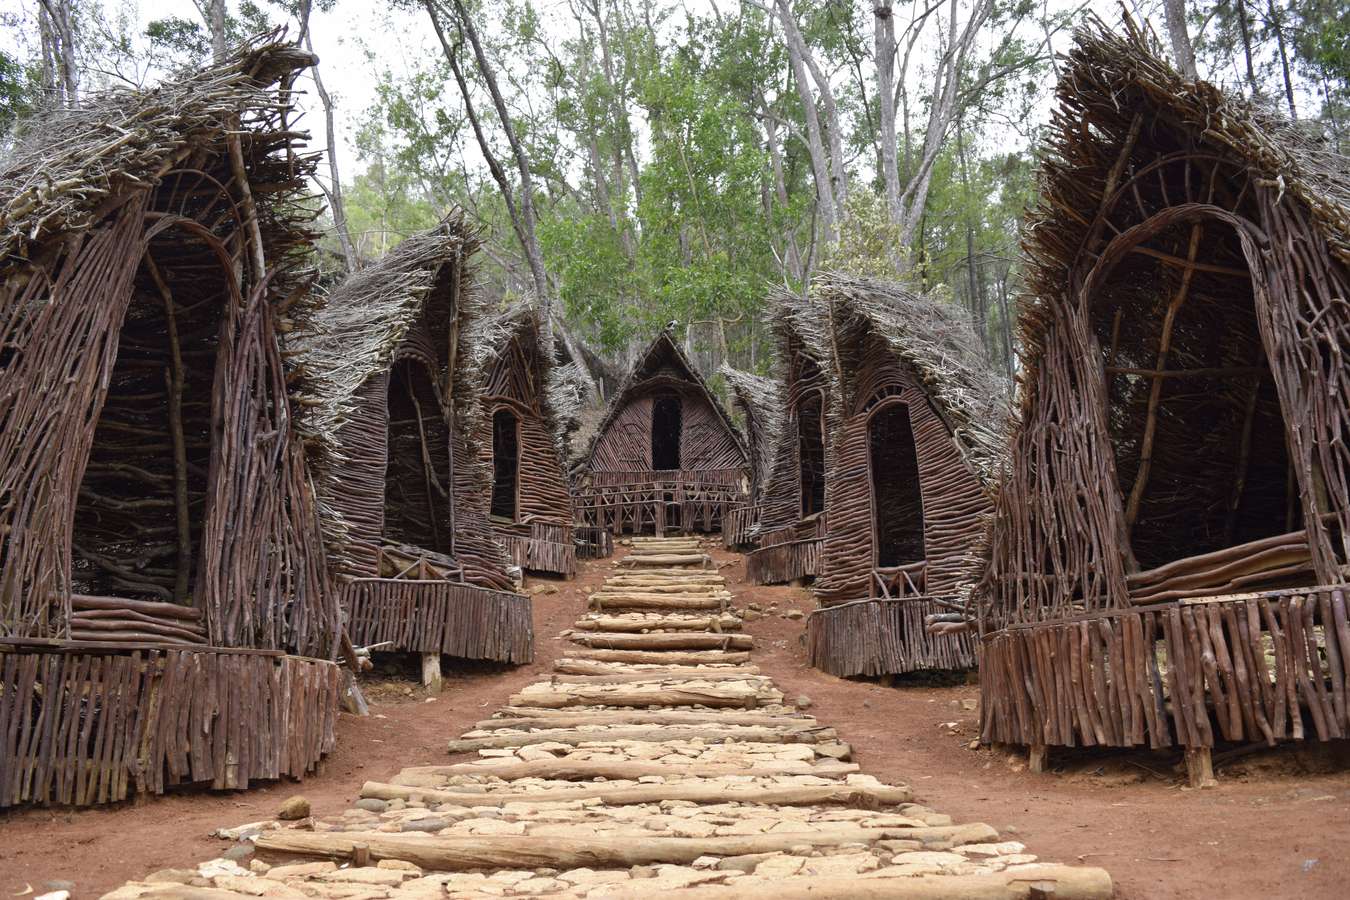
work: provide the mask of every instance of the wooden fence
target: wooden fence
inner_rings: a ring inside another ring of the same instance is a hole
[[[826,530],[824,514],[812,519],[759,535],[758,546],[747,554],[747,576],[753,584],[779,584],[819,575]]]
[[[953,670],[973,668],[976,664],[975,642],[968,632],[932,636],[925,631],[925,616],[943,611],[943,607],[927,597],[876,598],[820,608],[812,612],[807,621],[808,654],[812,666],[841,677],[898,674],[930,669]]]
[[[1350,586],[1339,586],[1188,599],[1138,608],[1090,611],[1075,619],[1013,625],[984,636],[980,646],[982,741],[1028,745],[1210,748],[1218,741],[1330,740],[1350,735],[1350,624],[1346,599]]]
[[[532,661],[533,634],[530,597],[448,581],[359,578],[341,584],[343,606],[349,613],[348,629],[352,642],[360,646],[391,642],[390,650],[441,654],[467,659],[480,659],[519,664]]]
[[[257,780],[301,777],[334,747],[340,673],[336,664],[269,651],[141,648],[116,651],[95,646],[13,641],[0,646],[0,808],[27,803],[83,806],[121,801],[134,794],[161,794],[175,785],[207,784],[216,789],[244,789]]]

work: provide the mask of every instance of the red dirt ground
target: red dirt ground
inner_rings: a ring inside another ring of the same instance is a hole
[[[889,688],[875,683],[834,678],[806,667],[802,620],[785,618],[787,611],[810,609],[809,596],[800,588],[747,586],[741,556],[715,552],[741,606],[756,602],[767,614],[747,625],[759,642],[755,661],[791,699],[809,696],[813,714],[840,731],[867,773],[912,784],[920,800],[962,821],[986,821],[1046,860],[1102,866],[1112,874],[1120,898],[1346,898],[1350,890],[1350,764],[1345,746],[1290,748],[1217,765],[1219,787],[1197,792],[1184,787],[1173,754],[1079,754],[1065,761],[1052,756],[1053,774],[1031,775],[1013,750],[968,749],[977,731],[977,685],[912,682]],[[90,810],[34,809],[0,815],[0,897],[41,891],[51,879],[76,882],[75,899],[93,897],[133,877],[218,856],[229,845],[208,835],[212,830],[270,817],[285,797],[303,793],[317,815],[337,814],[357,797],[361,782],[441,758],[443,744],[504,703],[508,695],[546,674],[561,645],[553,639],[584,608],[584,595],[609,573],[609,560],[586,564],[574,583],[533,579],[538,660],[520,669],[479,668],[452,673],[434,703],[418,688],[408,695],[401,681],[370,684],[372,718],[341,717],[338,748],[315,777],[231,794],[187,792],[116,807]]]

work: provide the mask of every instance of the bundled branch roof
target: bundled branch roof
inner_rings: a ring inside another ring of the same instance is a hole
[[[781,382],[771,377],[761,376],[735,368],[724,362],[718,372],[725,378],[730,388],[734,404],[742,410],[746,421],[747,433],[754,456],[753,463],[757,479],[767,479],[772,466],[777,437],[785,420],[785,407]]]
[[[149,90],[118,90],[90,99],[77,108],[44,112],[39,120],[28,123],[26,133],[0,164],[0,274],[38,254],[45,242],[59,235],[84,229],[104,217],[107,207],[130,188],[149,187],[173,169],[191,167],[195,156],[205,145],[222,144],[228,133],[239,133],[246,158],[258,162],[278,148],[289,152],[296,139],[305,137],[285,128],[283,99],[279,101],[274,85],[317,61],[312,53],[268,38],[242,48],[223,63],[197,71]],[[311,234],[300,226],[313,216],[282,201],[299,198],[315,158],[290,155],[285,167],[272,162],[272,178],[257,170],[254,179],[280,188],[259,211],[264,231],[295,230],[289,246],[307,250]]]
[[[370,377],[391,367],[395,353],[421,316],[442,267],[468,257],[478,248],[478,237],[464,222],[462,213],[454,211],[433,229],[408,237],[377,262],[349,276],[314,315],[308,331],[297,336],[298,364],[304,376],[300,392],[304,411],[300,422],[322,469],[336,460],[329,458],[338,451],[337,432],[356,407],[358,392]],[[464,316],[479,314],[473,292],[456,299]]]
[[[745,458],[749,456],[743,434],[717,396],[711,391],[702,375],[688,358],[668,328],[662,330],[638,359],[608,404],[603,415],[593,433],[589,434],[583,453],[573,465],[588,465],[597,444],[615,418],[627,403],[632,392],[654,374],[653,364],[660,360],[662,353],[669,353],[693,385],[704,394],[718,418],[725,426]]]
[[[1350,267],[1350,159],[1275,111],[1259,108],[1239,97],[1228,96],[1209,82],[1187,80],[1167,63],[1149,36],[1127,17],[1119,33],[1094,16],[1078,30],[1056,93],[1058,105],[1050,126],[1039,175],[1040,201],[1028,212],[1022,243],[1028,262],[1018,324],[1025,374],[1020,402],[1023,411],[1034,403],[1035,371],[1040,367],[1045,347],[1044,337],[1055,316],[1052,300],[1066,301],[1070,270],[1091,224],[1063,212],[1099,203],[1101,191],[1136,113],[1144,113],[1144,140],[1164,129],[1193,135],[1198,150],[1231,159],[1277,190],[1283,200],[1294,200],[1306,210],[1335,258]]]
[[[986,483],[992,482],[1005,452],[1008,420],[1008,382],[986,366],[982,347],[968,316],[959,308],[893,282],[828,273],[817,276],[808,299],[785,293],[781,296],[780,328],[788,325],[807,345],[808,351],[818,359],[832,361],[823,365],[839,397],[850,397],[849,384],[838,385],[840,371],[846,380],[858,367],[852,356],[868,333],[882,340],[920,381],[939,416],[945,421],[964,457]]]

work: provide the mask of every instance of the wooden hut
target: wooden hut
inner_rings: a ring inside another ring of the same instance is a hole
[[[715,531],[721,528],[728,511],[746,504],[749,490],[749,462],[744,443],[733,421],[667,330],[663,330],[641,356],[612,401],[574,472],[574,503],[579,523],[615,534],[677,531]]]
[[[765,482],[760,489],[758,525],[754,546],[747,558],[747,576],[754,584],[801,582],[818,574],[826,527],[825,508],[826,411],[830,404],[832,386],[821,350],[806,337],[823,335],[828,327],[814,303],[802,303],[799,298],[782,292],[773,302],[770,324],[777,347],[777,365],[781,389],[778,398],[783,423],[775,430]]]
[[[225,789],[308,772],[333,745],[338,693],[339,612],[325,572],[317,515],[288,404],[281,336],[305,310],[310,275],[303,269],[312,237],[305,201],[313,157],[298,156],[285,87],[314,57],[285,44],[249,46],[218,66],[148,91],[118,92],[35,123],[0,168],[0,771],[0,807],[29,802],[89,805],[193,782]]]
[[[750,491],[748,504],[731,510],[723,524],[723,541],[726,548],[745,549],[755,545],[758,521],[764,490],[768,483],[778,436],[783,425],[783,413],[779,383],[776,379],[742,371],[725,363],[718,369],[729,387],[734,407],[744,422],[743,432],[747,439],[750,463]]]
[[[973,642],[967,633],[931,635],[925,631],[925,617],[964,604],[973,580],[972,552],[990,508],[988,487],[1003,451],[1007,414],[1006,384],[986,367],[981,346],[967,318],[958,308],[888,282],[825,275],[816,280],[809,302],[818,312],[796,318],[828,381],[825,421],[825,504],[829,515],[814,591],[819,607],[808,619],[809,654],[813,665],[837,675],[892,675],[923,669],[960,669],[974,666]]]
[[[482,431],[477,437],[492,478],[490,512],[492,530],[514,564],[525,570],[571,576],[576,572],[576,554],[573,542],[573,515],[569,484],[562,462],[566,454],[565,441],[575,425],[575,415],[590,384],[576,365],[556,366],[554,349],[547,346],[540,311],[522,303],[496,316],[482,316],[471,334],[469,344],[475,370],[486,373],[482,394]]]
[[[1058,109],[1040,173],[1041,198],[1025,225],[1029,291],[1018,321],[1025,353],[1020,416],[989,536],[989,568],[979,596],[983,739],[1031,745],[1038,765],[1047,746],[1182,746],[1203,781],[1214,742],[1341,738],[1350,732],[1350,638],[1345,583],[1350,580],[1350,305],[1350,187],[1345,158],[1328,153],[1294,126],[1175,73],[1130,22],[1123,37],[1096,22],[1080,31],[1058,87]]]
[[[480,355],[469,338],[480,310],[468,266],[478,241],[456,213],[433,229],[407,238],[376,263],[351,276],[333,292],[301,340],[303,426],[310,440],[325,536],[353,642],[424,655],[427,682],[438,680],[440,655],[523,664],[533,657],[530,599],[514,592],[506,556],[489,523],[492,479],[478,440],[488,427],[481,402]]]

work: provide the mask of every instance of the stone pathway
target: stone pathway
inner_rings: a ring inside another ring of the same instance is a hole
[[[557,674],[510,697],[509,705],[448,746],[469,761],[407,768],[386,783],[367,782],[355,807],[332,821],[310,821],[302,828],[274,827],[253,836],[259,855],[247,868],[223,859],[127,885],[105,896],[118,900],[167,896],[201,898],[257,897],[392,900],[440,897],[641,897],[669,893],[698,898],[893,897],[944,898],[1106,898],[1112,893],[1110,878],[1102,869],[1041,864],[1019,842],[1002,840],[988,824],[951,822],[950,817],[913,802],[910,789],[861,772],[834,730],[784,702],[783,694],[750,661],[752,646],[725,582],[695,538],[639,539],[564,639],[576,646],[554,666]]]

